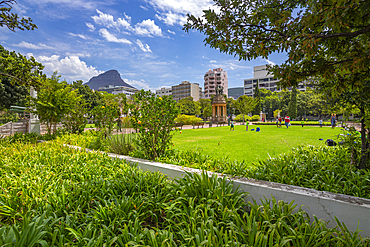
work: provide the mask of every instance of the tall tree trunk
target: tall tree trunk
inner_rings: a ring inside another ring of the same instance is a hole
[[[360,163],[358,168],[360,169],[364,169],[366,166],[367,161],[369,154],[368,145],[366,137],[365,122],[365,111],[364,107],[362,107],[360,108],[361,114],[361,156]]]

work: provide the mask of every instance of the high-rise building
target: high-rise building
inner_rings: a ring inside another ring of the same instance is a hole
[[[244,80],[244,94],[248,96],[253,96],[257,83],[258,83],[259,88],[263,88],[271,91],[272,92],[276,91],[279,92],[282,90],[277,85],[278,79],[273,77],[273,75],[268,73],[267,69],[267,65],[263,65],[259,66],[255,66],[254,69],[254,78]],[[304,83],[299,83],[297,89],[301,91],[306,91],[307,87]],[[292,88],[288,88],[289,91]]]
[[[156,90],[156,96],[161,97],[165,95],[172,95],[172,87],[169,88],[163,87],[160,89]]]
[[[199,100],[202,96],[202,88],[198,86],[200,85],[197,83],[191,83],[188,81],[182,81],[181,84],[174,86],[172,86],[172,91],[173,99],[177,101],[178,101],[181,99],[188,97],[192,97],[194,101],[199,101]]]
[[[216,95],[216,87],[218,86],[222,86],[223,88],[223,92],[227,97],[228,95],[228,76],[226,71],[225,71],[221,68],[216,68],[218,69],[209,70],[204,76],[204,96],[206,99],[210,99],[212,95]]]

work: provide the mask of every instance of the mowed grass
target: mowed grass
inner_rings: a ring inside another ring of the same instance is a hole
[[[337,140],[337,135],[341,133],[341,128],[337,128],[333,129],[329,127],[303,126],[290,126],[288,129],[284,126],[277,128],[276,126],[256,125],[249,126],[249,130],[245,132],[245,125],[236,125],[234,131],[230,131],[230,127],[226,126],[222,127],[216,127],[200,129],[185,129],[180,132],[176,132],[173,138],[174,149],[183,150],[202,150],[203,154],[221,158],[229,158],[232,160],[251,162],[255,162],[259,160],[263,160],[276,155],[288,152],[294,147],[301,145],[325,145],[325,140],[330,139]],[[260,126],[261,132],[251,131],[251,129],[255,129]]]

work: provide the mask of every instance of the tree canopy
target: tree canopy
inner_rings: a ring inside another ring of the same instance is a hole
[[[6,77],[10,79],[10,81],[13,85],[17,83],[19,85],[32,86],[38,89],[42,81],[46,78],[42,73],[44,66],[36,61],[34,57],[28,58],[18,53],[4,49],[4,47],[0,45],[0,79]],[[0,0],[0,27],[6,26],[9,30],[14,31],[17,29],[24,30],[33,30],[38,27],[33,23],[31,18],[21,18],[16,14],[11,12],[12,8],[12,4],[16,4],[16,0]]]
[[[16,29],[25,30],[25,29],[29,30],[33,30],[37,28],[37,26],[33,23],[31,18],[30,17],[26,18],[20,18],[17,14],[13,13],[11,13],[12,8],[12,4],[17,4],[16,0],[0,0],[0,27],[6,26],[8,29],[14,32]]]
[[[370,140],[365,139],[365,126],[367,113],[370,109],[368,100],[362,100],[362,92],[366,92],[369,78],[370,66],[370,5],[368,0],[271,0],[214,0],[217,10],[204,10],[203,16],[199,17],[188,15],[188,20],[184,27],[185,32],[194,29],[206,34],[205,43],[223,52],[237,56],[242,60],[249,60],[261,57],[267,59],[273,53],[286,53],[287,58],[282,64],[272,66],[268,69],[280,80],[279,84],[284,88],[297,86],[302,81],[314,85],[318,88],[329,88],[333,97],[337,98],[342,97],[344,105],[356,99],[361,99],[360,111],[362,118],[361,126],[362,144],[362,154],[360,167],[364,167],[370,154]]]
[[[370,35],[370,6],[367,0],[335,0],[331,1],[321,0],[257,0],[213,0],[220,11],[210,10],[204,10],[204,14],[201,18],[188,14],[188,20],[184,27],[185,32],[195,28],[206,35],[205,42],[211,46],[223,52],[235,55],[244,60],[249,60],[261,57],[267,59],[269,55],[276,52],[287,52],[287,59],[282,65],[275,65],[272,69],[274,76],[281,78],[281,84],[285,87],[296,86],[300,81],[307,80],[314,76],[320,75],[326,79],[335,78],[336,74],[347,75],[362,73],[368,73],[370,58],[370,45],[369,41]],[[342,86],[347,87],[345,81],[337,81]],[[362,86],[360,81],[357,86]]]

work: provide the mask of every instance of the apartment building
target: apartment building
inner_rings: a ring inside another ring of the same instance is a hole
[[[255,66],[254,69],[254,77],[250,79],[245,79],[244,82],[244,94],[248,96],[253,96],[257,83],[258,83],[259,88],[263,88],[272,91],[270,92],[275,92],[275,91],[279,92],[282,90],[276,84],[280,81],[271,74],[268,74],[267,67],[267,65],[262,65],[260,66]],[[304,83],[299,83],[297,89],[301,91],[306,91],[307,87]],[[289,91],[293,88],[288,88]]]
[[[198,83],[191,83],[188,81],[182,81],[179,85],[173,86],[172,87],[172,91],[173,99],[177,101],[184,98],[192,96],[190,97],[192,97],[194,101],[200,101],[198,100],[202,98],[202,90],[201,86],[200,88]]]
[[[172,87],[169,88],[163,87],[160,89],[156,90],[156,96],[161,97],[167,95],[167,96],[172,95]]]
[[[218,86],[222,86],[223,88],[223,92],[227,97],[228,95],[228,76],[226,71],[225,71],[221,68],[211,70],[211,68],[204,76],[204,98],[209,99],[210,99],[212,95],[216,95],[216,87]]]

